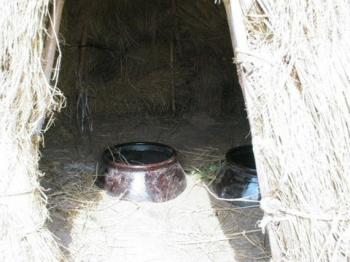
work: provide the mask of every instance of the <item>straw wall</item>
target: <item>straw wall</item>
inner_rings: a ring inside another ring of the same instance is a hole
[[[41,174],[38,169],[39,154],[38,149],[37,137],[33,136],[44,116],[49,116],[53,109],[58,109],[60,105],[60,95],[57,89],[50,86],[44,76],[42,63],[44,28],[48,11],[48,0],[13,0],[0,2],[0,124],[0,229],[0,261],[59,261],[60,254],[53,237],[44,226],[48,215],[45,205],[45,196],[38,180]]]
[[[237,64],[246,100],[252,132],[252,136],[260,183],[263,191],[261,206],[266,214],[260,226],[268,229],[272,243],[272,252],[275,261],[350,261],[350,222],[349,218],[350,186],[349,162],[350,156],[350,99],[349,44],[350,35],[349,0],[337,0],[247,1],[231,0],[231,5],[238,7],[229,9],[233,17],[243,11],[242,20],[231,20]]]

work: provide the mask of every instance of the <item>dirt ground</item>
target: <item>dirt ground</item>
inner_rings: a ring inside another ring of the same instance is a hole
[[[80,137],[66,121],[58,121],[57,126],[52,128],[46,136],[41,168],[46,174],[41,183],[47,190],[51,215],[50,229],[56,234],[69,261],[244,261],[265,261],[269,259],[268,243],[256,224],[262,216],[260,208],[237,208],[228,203],[217,200],[210,196],[194,173],[207,163],[223,159],[226,151],[232,147],[250,143],[249,128],[247,120],[243,117],[211,117],[205,114],[183,116],[182,118],[156,117],[136,117],[100,116],[93,122],[94,130],[90,136]],[[130,141],[149,141],[165,143],[174,147],[179,152],[179,159],[188,175],[189,185],[185,193],[173,201],[161,205],[132,203],[107,196],[103,191],[93,185],[101,153],[107,146]],[[152,250],[152,256],[147,256],[144,248],[138,248],[147,242],[148,251]],[[174,235],[174,228],[180,228],[187,223],[181,232]],[[165,237],[168,241],[159,241]],[[136,226],[137,221],[144,221]],[[189,212],[191,216],[183,216]],[[185,242],[187,248],[182,248]],[[124,226],[120,227],[121,222]]]

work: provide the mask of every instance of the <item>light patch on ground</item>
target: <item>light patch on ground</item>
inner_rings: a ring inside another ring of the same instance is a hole
[[[98,205],[89,209],[81,210],[78,216],[74,219],[71,232],[71,242],[68,247],[72,261],[131,261],[135,262],[140,261],[213,261],[228,262],[236,261],[235,252],[230,241],[243,237],[242,232],[232,233],[232,227],[227,227],[225,233],[218,217],[218,212],[213,208],[207,190],[196,182],[193,177],[188,177],[188,186],[184,193],[174,200],[163,203],[136,203],[120,200],[101,191],[102,196]],[[247,235],[256,233],[253,228],[252,232],[248,230]],[[252,245],[250,248],[257,248]]]

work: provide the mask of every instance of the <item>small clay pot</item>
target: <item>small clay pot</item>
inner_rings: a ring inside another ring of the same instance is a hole
[[[107,148],[103,154],[103,161],[107,168],[104,177],[104,188],[113,195],[117,195],[130,200],[139,201],[163,202],[175,198],[184,191],[186,184],[185,174],[177,159],[176,151],[169,146],[163,144],[146,142],[137,142],[133,143],[121,144]]]
[[[258,201],[261,199],[259,186],[255,163],[253,150],[251,145],[250,145],[233,148],[227,152],[225,161],[215,180],[212,185],[212,188],[217,195],[221,198],[231,199],[238,198],[242,198],[255,201],[255,202],[238,201],[230,202],[234,205],[245,207],[250,206],[255,206],[259,205]]]

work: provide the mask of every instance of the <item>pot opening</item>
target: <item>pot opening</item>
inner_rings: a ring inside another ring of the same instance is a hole
[[[113,146],[106,149],[104,155],[104,160],[108,162],[120,163],[132,166],[135,165],[139,166],[146,165],[150,165],[160,163],[168,160],[176,156],[176,154],[174,149],[166,145],[154,143],[140,142],[135,143],[130,143]]]
[[[243,146],[231,149],[226,155],[226,161],[231,164],[235,164],[240,167],[245,168],[251,169],[252,170],[256,170],[256,167],[254,155],[252,146],[248,145],[247,146]]]

